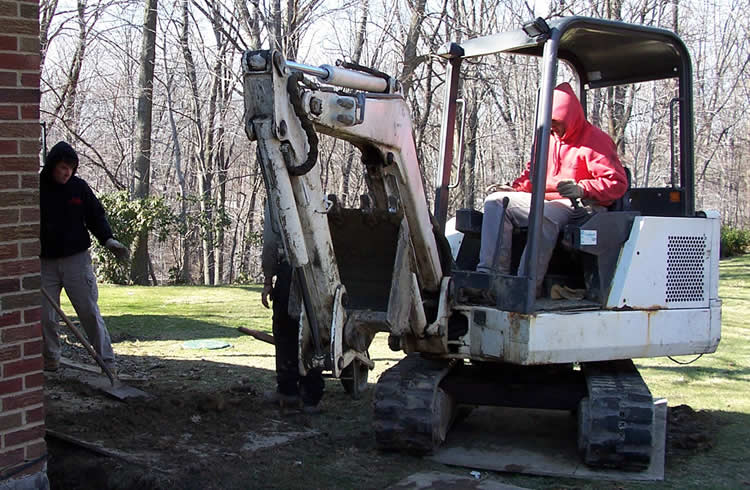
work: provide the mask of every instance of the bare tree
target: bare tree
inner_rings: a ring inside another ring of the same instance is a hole
[[[144,18],[140,59],[139,90],[137,116],[137,155],[135,163],[135,180],[136,184],[133,196],[136,199],[144,199],[149,197],[150,189],[151,157],[151,144],[154,70],[156,39],[157,10],[158,0],[146,0],[144,7]],[[134,284],[149,285],[149,266],[148,231],[143,229],[136,239],[135,250],[131,268],[131,279]]]

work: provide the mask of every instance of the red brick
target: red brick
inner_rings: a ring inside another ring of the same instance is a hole
[[[0,262],[0,277],[7,277],[18,276],[35,273],[39,273],[40,269],[39,258],[29,258],[6,262]],[[5,231],[0,228],[0,232]]]
[[[33,19],[39,19],[39,9],[38,5],[28,4],[20,4],[20,15],[22,18]]]
[[[0,431],[2,431],[13,428],[19,427],[23,424],[22,419],[22,413],[18,412],[13,414],[5,415],[0,415]],[[27,419],[28,417],[28,411],[27,413]]]
[[[28,122],[20,122],[18,123],[4,123],[0,125],[3,135],[7,138],[23,138],[40,133],[40,127],[38,123]],[[11,98],[18,95],[18,92],[35,92],[35,90],[29,89],[18,90],[12,89],[4,89],[0,88],[0,100],[16,100]],[[25,166],[17,169],[23,171],[31,170],[31,167],[27,167],[28,163],[24,163]],[[18,100],[18,102],[34,102],[34,99],[26,101]],[[38,159],[34,159],[37,166],[38,168]],[[6,159],[3,163],[3,168],[5,166]],[[5,170],[12,170],[6,167]],[[38,93],[36,100],[38,102]]]
[[[18,106],[12,105],[4,105],[0,107],[0,120],[12,121],[20,119],[19,118]],[[17,143],[14,141],[7,141],[3,143],[13,143]],[[15,152],[11,153],[15,155]],[[8,154],[7,152],[3,154]]]
[[[4,260],[13,259],[18,257],[18,243],[9,243],[7,244],[0,244],[0,260]]]
[[[0,236],[2,236],[3,241],[10,241],[39,238],[39,230],[38,219],[37,222],[20,224],[15,226],[8,226],[0,228]],[[0,269],[0,276],[4,275],[2,269]]]
[[[3,453],[0,453],[0,468],[7,468],[19,465],[21,463],[24,461],[24,447]]]
[[[18,223],[19,216],[20,212],[16,209],[0,209],[0,225],[9,224],[13,224]],[[4,232],[4,230],[0,230],[0,234]]]
[[[40,110],[38,104],[30,104],[28,105],[21,105],[21,119],[26,120],[40,120]],[[40,143],[36,140],[31,142],[36,145],[37,149],[36,154],[40,148]],[[33,152],[22,152],[25,153],[35,153]]]
[[[19,42],[18,51],[25,53],[36,54],[40,53],[40,42],[38,36],[33,36],[31,37],[19,37]]]
[[[38,290],[41,286],[41,277],[37,274],[38,275],[27,276],[23,278],[21,283],[23,290]],[[40,318],[33,319],[33,314],[38,316],[38,313],[35,313],[31,310],[26,310],[24,313],[25,324],[31,321],[38,321]],[[27,317],[32,319],[30,320],[26,320]]]
[[[39,190],[25,190],[13,190],[4,192],[0,194],[0,202],[2,202],[4,207],[21,207],[25,206],[38,205],[39,201]]]
[[[34,155],[37,159],[38,163],[38,155],[41,149],[41,143],[37,138],[29,140],[20,140],[20,149],[19,153],[25,155]],[[22,105],[21,109],[22,119],[39,119],[39,105]]]
[[[39,441],[41,442],[31,444],[26,447],[26,461],[32,460],[38,458],[42,456],[46,453],[46,445],[45,441]]]
[[[17,38],[13,36],[0,36],[0,50],[7,51],[16,51],[18,47]]]
[[[11,294],[0,296],[0,308],[6,311],[20,309],[24,309],[28,307],[35,307],[41,304],[41,294],[37,291],[30,292]]]
[[[21,176],[21,187],[27,189],[31,188],[36,189],[39,187],[39,178],[38,174],[26,174]]]
[[[38,357],[34,357],[17,361],[10,362],[3,365],[3,376],[6,378],[19,375],[36,372],[37,371],[42,371],[43,367],[43,358],[39,355]]]
[[[45,417],[45,412],[44,405],[36,408],[26,410],[25,423],[30,425],[31,423],[43,421]]]
[[[40,324],[33,324],[31,325],[2,328],[2,343],[11,343],[21,341],[37,339],[41,337],[41,328]]]
[[[14,174],[0,174],[0,190],[14,189],[18,189],[19,183],[18,175]],[[2,198],[3,194],[0,194],[0,198]],[[0,145],[5,146],[1,142]]]
[[[32,223],[26,223],[14,226],[8,226],[0,228],[0,236],[2,236],[3,241],[9,241],[29,239],[33,239],[39,237],[39,226],[37,221]],[[0,276],[4,274],[0,268]]]
[[[12,101],[15,103],[38,103],[40,99],[40,90],[37,88],[0,88],[0,100]],[[23,137],[23,135],[19,135],[16,137]],[[2,57],[1,53],[0,57]]]
[[[39,159],[37,155],[32,157],[4,157],[0,158],[0,170],[7,172],[26,172],[37,171],[39,168]],[[40,134],[40,127],[38,123],[19,123],[17,124],[1,123],[0,128],[3,132],[4,137],[11,138],[21,138]]]
[[[0,73],[0,86],[5,87],[16,87],[18,84],[18,73],[14,71],[4,71]]]
[[[2,1],[0,4],[0,16],[11,17],[18,17],[18,11],[17,2],[6,1]]]
[[[39,73],[23,73],[21,76],[21,86],[26,87],[40,87],[40,77]]]
[[[0,142],[0,154],[5,155],[16,155],[18,152],[18,145],[17,141],[13,140],[4,140]]]
[[[8,70],[39,70],[40,66],[40,56],[38,55],[7,53],[0,53],[0,66]],[[7,21],[4,19],[4,28]],[[4,99],[7,100],[15,100],[13,99]]]
[[[22,391],[23,389],[23,379],[20,377],[12,379],[5,379],[0,382],[0,395],[5,395]]]
[[[8,411],[40,404],[44,401],[44,391],[41,389],[21,394],[8,396],[2,398],[2,411]]]
[[[27,257],[38,256],[40,252],[40,244],[39,240],[33,240],[35,241],[23,242],[21,244],[21,257]]]
[[[44,385],[44,380],[45,380],[43,371],[25,376],[24,381],[24,389],[29,389],[41,387]]]
[[[3,29],[6,34],[39,35],[39,24],[38,20],[3,19]],[[0,65],[4,64],[0,57]],[[37,61],[37,69],[39,63]]]
[[[25,412],[25,424],[31,424],[37,422],[44,421],[45,417],[45,409],[44,405],[34,408],[27,409]]]
[[[45,428],[43,424],[37,426],[8,433],[5,436],[5,447],[12,446],[44,438]]]
[[[0,294],[4,294],[9,293],[20,291],[20,285],[21,281],[17,278],[10,278],[8,279],[0,279]]]
[[[7,277],[18,276],[33,273],[38,273],[40,269],[39,260],[36,258],[26,259],[0,263],[0,277]],[[29,225],[29,228],[39,228],[35,225]],[[0,229],[0,233],[5,234],[5,229]],[[20,227],[9,227],[12,228],[22,228]],[[13,237],[6,237],[8,238],[13,239]]]
[[[23,356],[26,357],[41,355],[43,348],[43,342],[40,338],[39,340],[35,340],[27,342],[23,344]]]
[[[15,325],[19,325],[21,322],[21,312],[12,312],[10,313],[0,314],[0,327]]]
[[[38,223],[40,220],[39,206],[35,207],[23,208],[21,210],[21,223]]]
[[[0,363],[8,361],[20,359],[21,355],[21,345],[12,345],[0,348]]]

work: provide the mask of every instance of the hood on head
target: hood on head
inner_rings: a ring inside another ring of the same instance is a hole
[[[50,179],[53,169],[59,162],[64,161],[73,164],[73,175],[76,174],[79,163],[79,158],[77,153],[71,145],[64,141],[60,141],[52,147],[47,154],[41,176],[44,179]]]
[[[564,141],[572,139],[580,130],[584,125],[585,119],[582,106],[571,86],[567,83],[563,83],[554,88],[552,111],[552,119],[558,120],[564,122],[566,126],[565,134],[560,139]]]

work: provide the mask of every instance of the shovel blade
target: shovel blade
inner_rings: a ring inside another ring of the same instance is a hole
[[[86,381],[87,384],[100,391],[118,400],[125,400],[131,398],[151,398],[151,395],[144,391],[129,385],[125,384],[118,380],[115,380],[114,385],[107,377],[101,376],[97,376]]]

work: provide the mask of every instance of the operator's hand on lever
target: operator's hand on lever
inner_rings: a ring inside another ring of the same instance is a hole
[[[268,300],[273,301],[273,285],[270,279],[265,279],[264,284],[261,296],[261,302],[266,309],[270,308]]]
[[[492,184],[486,188],[486,194],[491,194],[497,192],[515,192],[515,189],[511,185],[507,184],[503,184],[495,183],[497,184]]]
[[[109,251],[113,253],[118,261],[122,262],[126,260],[130,257],[130,252],[128,248],[120,242],[112,238],[110,238],[106,241],[105,246]]]
[[[578,199],[583,198],[584,194],[584,188],[571,179],[565,179],[558,182],[557,186],[557,190],[559,194],[563,197],[569,198],[574,208],[578,208],[579,204]]]

